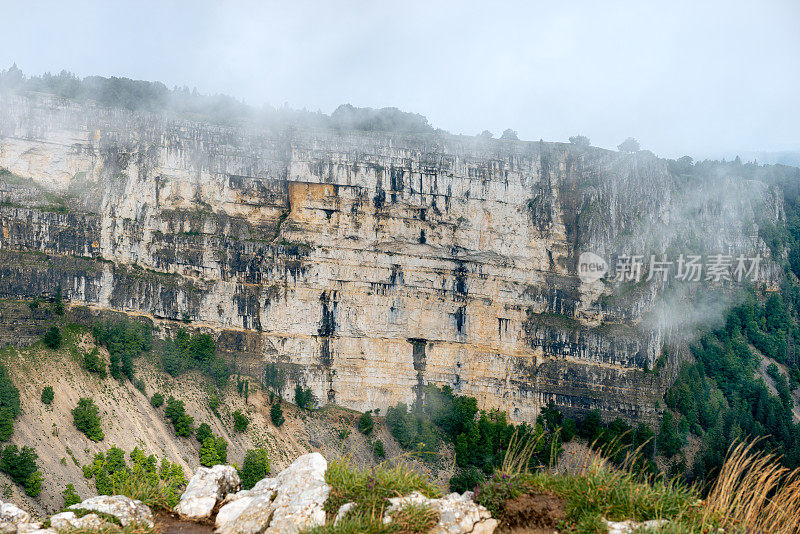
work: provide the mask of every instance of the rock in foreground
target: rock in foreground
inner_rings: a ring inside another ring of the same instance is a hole
[[[440,499],[431,499],[417,492],[405,496],[389,499],[390,505],[385,512],[383,520],[384,524],[389,524],[392,520],[392,514],[411,504],[415,504],[428,506],[437,511],[439,515],[439,520],[436,526],[431,530],[429,534],[492,534],[498,524],[487,509],[473,501],[471,492],[465,492],[464,494],[452,493]]]
[[[12,534],[16,533],[19,525],[30,522],[30,515],[26,512],[13,504],[0,501],[0,533],[5,534]]]
[[[101,495],[87,499],[82,502],[69,507],[70,510],[87,510],[110,515],[117,518],[122,526],[126,526],[130,524],[141,524],[153,527],[153,514],[151,510],[139,500],[135,500],[125,496],[119,495],[111,496]]]
[[[181,517],[192,520],[201,520],[210,518],[217,503],[222,501],[228,493],[235,491],[240,487],[240,480],[235,468],[231,466],[218,465],[211,468],[200,467],[191,478],[184,493],[174,509]]]
[[[222,534],[296,534],[301,531],[325,524],[325,513],[323,506],[330,492],[330,486],[324,482],[327,469],[327,460],[317,452],[298,457],[293,463],[274,478],[263,479],[251,490],[246,490],[230,496],[217,515],[217,533]]]
[[[58,531],[84,530],[99,530],[109,525],[106,521],[97,515],[93,513],[78,517],[76,513],[71,511],[67,511],[55,515],[50,518],[50,523],[52,528]]]

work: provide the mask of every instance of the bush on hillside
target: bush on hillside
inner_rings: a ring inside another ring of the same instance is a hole
[[[273,424],[277,427],[282,426],[285,420],[281,406],[279,401],[271,406],[270,411],[270,417]]]
[[[56,326],[51,326],[45,333],[42,337],[42,342],[48,347],[54,350],[59,349],[62,343],[62,335],[60,329]]]
[[[200,449],[199,458],[201,465],[208,467],[213,467],[214,465],[225,464],[227,463],[227,442],[221,437],[212,436],[205,439]]]
[[[79,399],[77,406],[72,410],[73,420],[76,428],[85,434],[92,441],[98,442],[104,439],[104,434],[102,430],[100,422],[99,409],[91,398],[84,397]]]
[[[69,483],[64,490],[62,494],[64,501],[63,510],[69,508],[69,506],[80,503],[83,499],[78,495],[76,490],[73,484]]]
[[[21,450],[15,445],[7,445],[0,454],[0,471],[6,474],[17,484],[24,487],[26,494],[32,497],[38,496],[41,491],[41,487],[43,479],[38,469],[37,462],[38,456],[33,448],[25,446]]]
[[[178,400],[171,396],[166,401],[165,415],[172,424],[177,435],[183,437],[188,437],[192,435],[193,429],[194,419],[186,413],[183,401]]]
[[[241,468],[238,472],[243,488],[247,490],[251,489],[256,483],[266,477],[270,474],[270,463],[267,451],[261,448],[256,449],[251,449],[247,451]]]
[[[372,417],[371,412],[368,411],[363,413],[360,417],[358,421],[358,428],[361,433],[365,435],[369,435],[372,433],[374,426],[374,421]]]
[[[213,436],[213,433],[210,426],[206,423],[201,423],[198,427],[195,434],[196,439],[200,442],[201,446],[205,441],[206,439]]]
[[[103,359],[99,356],[99,352],[96,347],[92,352],[85,353],[83,357],[83,365],[86,370],[92,373],[98,374],[101,378],[105,378],[107,375],[107,367]]]
[[[97,492],[102,495],[123,495],[136,499],[153,508],[170,511],[177,503],[186,484],[186,478],[180,463],[173,463],[165,459],[161,460],[160,464],[154,455],[147,456],[137,447],[130,454],[130,466],[126,461],[124,451],[113,445],[105,455],[101,452],[96,454],[92,462],[84,468],[84,475],[88,478],[93,478]]]
[[[47,405],[53,404],[54,396],[54,390],[52,386],[47,386],[43,388],[41,395],[41,402]]]
[[[157,408],[161,407],[164,403],[164,398],[162,394],[158,392],[157,392],[152,395],[152,396],[150,401],[152,406],[156,408]]]
[[[238,432],[245,432],[249,424],[249,418],[239,410],[233,411],[234,426],[234,430]]]
[[[379,439],[374,442],[373,447],[373,455],[376,460],[383,460],[385,457],[384,443]]]

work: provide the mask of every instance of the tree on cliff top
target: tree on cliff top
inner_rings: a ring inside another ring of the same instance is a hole
[[[628,137],[617,147],[620,152],[629,153],[634,153],[640,151],[640,144],[636,139],[632,137]]]
[[[569,137],[569,142],[575,146],[584,147],[589,147],[591,144],[590,140],[588,137],[581,135],[577,135]]]
[[[509,128],[504,131],[500,138],[500,139],[505,140],[519,140],[517,132],[514,130]]]
[[[342,104],[331,115],[331,123],[334,128],[349,129],[368,131],[380,131],[402,133],[428,133],[434,131],[424,116],[413,113],[405,112],[393,107],[377,109],[355,107],[349,104]]]

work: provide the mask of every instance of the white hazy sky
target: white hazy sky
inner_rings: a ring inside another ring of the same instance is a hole
[[[331,113],[340,103],[374,107],[394,106],[425,115],[433,125],[456,133],[475,134],[487,128],[497,134],[511,126],[524,139],[564,140],[577,132],[589,136],[595,145],[612,148],[627,136],[636,136],[644,147],[664,156],[713,156],[739,151],[800,150],[800,0],[649,1],[403,2],[362,1],[314,2],[284,0],[280,2],[132,1],[0,1],[0,69],[16,62],[27,75],[67,69],[79,75],[123,76],[193,87],[204,93],[226,93],[254,104],[283,105]]]

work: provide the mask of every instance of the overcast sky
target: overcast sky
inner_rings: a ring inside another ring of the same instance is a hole
[[[740,151],[800,150],[800,0],[734,1],[632,1],[460,2],[368,1],[310,2],[96,1],[42,2],[1,0],[0,69],[15,63],[28,75],[69,70],[79,75],[124,76],[195,88],[204,93],[226,93],[254,104],[283,105],[331,113],[340,103],[374,107],[394,106],[425,115],[433,125],[455,133],[475,134],[487,128],[496,134],[509,127],[518,131],[521,139],[562,141],[579,132],[590,137],[596,146],[614,147],[627,136],[636,136],[644,147],[664,156],[714,156]]]

